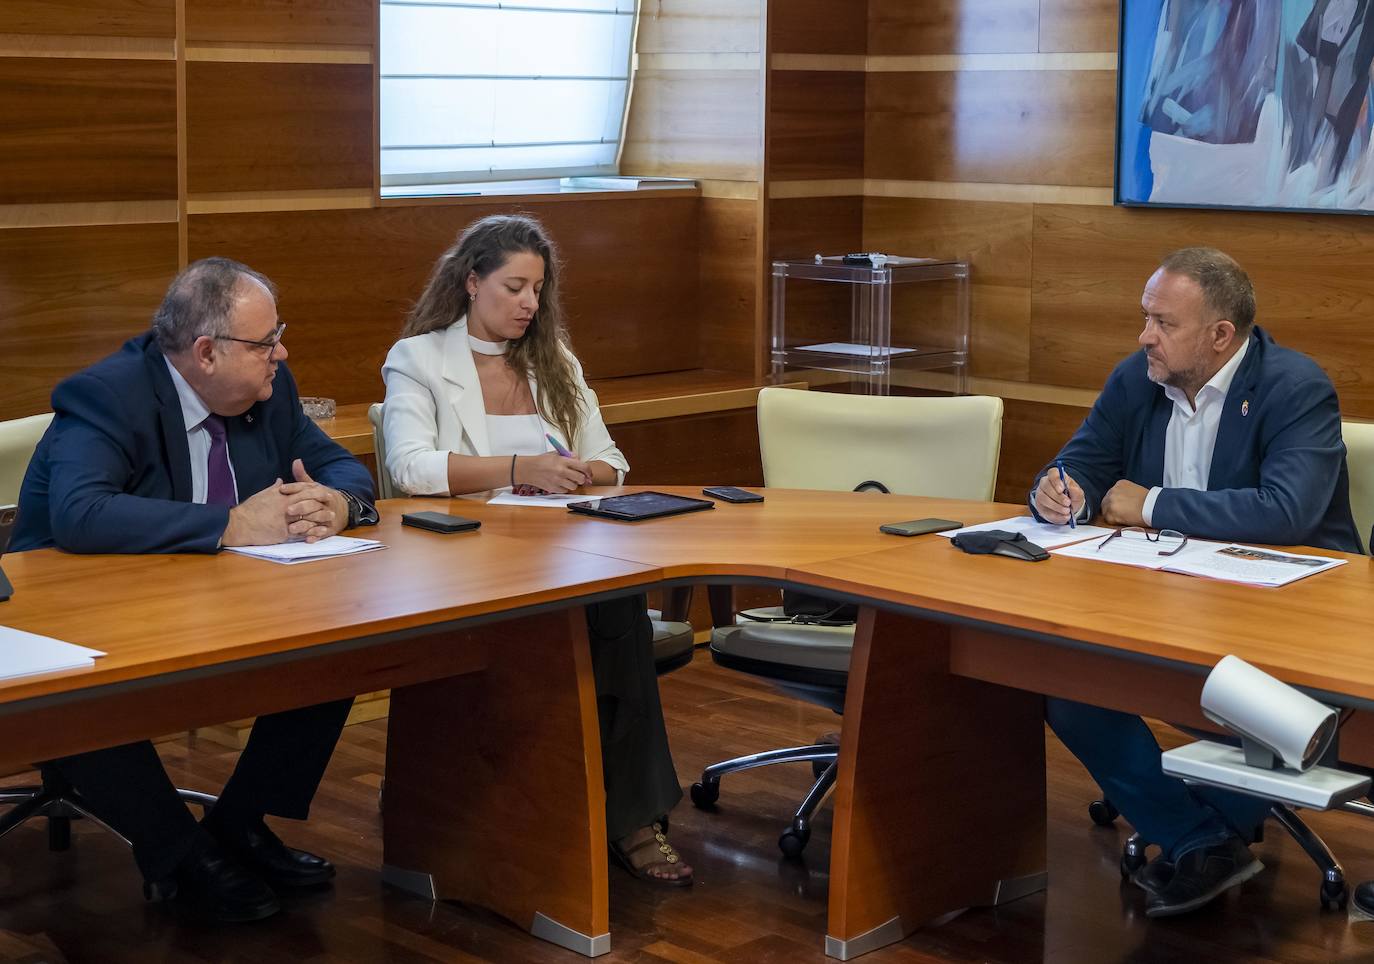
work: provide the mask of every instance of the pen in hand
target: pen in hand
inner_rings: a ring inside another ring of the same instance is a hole
[[[577,458],[574,454],[565,448],[550,434],[546,433],[545,437],[552,446],[556,453],[562,457],[569,458]],[[586,483],[589,484],[593,481],[589,473],[586,477]]]
[[[1069,524],[1071,528],[1076,528],[1076,523],[1075,514],[1072,503],[1072,499],[1068,484],[1066,475],[1062,460],[1056,460],[1055,465],[1058,471],[1059,477],[1064,490],[1064,493],[1069,503]]]

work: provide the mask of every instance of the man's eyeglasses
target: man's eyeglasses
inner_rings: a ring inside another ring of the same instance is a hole
[[[1100,541],[1096,547],[1096,551],[1100,551],[1115,538],[1122,537],[1127,533],[1142,537],[1149,542],[1161,545],[1156,555],[1163,556],[1172,556],[1181,551],[1186,545],[1188,537],[1185,533],[1170,529],[1162,529],[1155,533],[1141,527],[1132,526],[1116,530]]]
[[[282,341],[287,325],[281,321],[270,336],[261,340],[252,340],[220,335],[213,336],[218,340],[224,340],[242,343],[260,349],[265,349],[268,354]]]

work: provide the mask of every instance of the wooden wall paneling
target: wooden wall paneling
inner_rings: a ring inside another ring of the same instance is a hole
[[[50,394],[57,381],[116,350],[125,339],[148,329],[153,313],[178,266],[176,224],[157,224],[0,230],[0,380],[6,387],[0,399],[0,420],[50,411]]]
[[[832,255],[860,250],[863,240],[863,198],[859,197],[778,199],[770,202],[769,227],[770,260],[810,259],[814,254]],[[852,290],[848,285],[806,281],[788,282],[786,310],[789,339],[803,338],[809,342],[849,341]],[[771,304],[771,276],[765,296],[765,337],[770,330]]]
[[[771,0],[769,49],[771,53],[862,55],[867,52],[868,23],[875,0],[847,0],[837,3],[832,0]]]
[[[757,181],[760,173],[760,73],[756,70],[683,69],[679,70],[641,69],[637,75],[628,120],[621,169],[624,174],[675,176],[723,180]]]
[[[1040,13],[1039,50],[1043,52],[1104,52],[1117,50],[1119,33],[1119,0],[1041,0]]]
[[[983,53],[1024,53],[1037,51],[1041,0],[927,0],[917,3],[906,0],[869,0],[868,55],[884,56]]]
[[[177,197],[176,160],[176,99],[175,66],[171,61],[105,60],[51,58],[0,58],[0,129],[0,204],[166,199]]]
[[[1032,482],[1041,468],[1052,459],[1081,424],[1089,410],[1085,408],[1004,398],[1003,428],[995,499],[1000,502],[1025,503]]]
[[[1111,186],[1113,177],[1116,98],[1115,71],[1063,71],[972,70],[953,72],[881,72],[868,75],[864,159],[865,177],[881,179],[1093,186]]]
[[[5,0],[0,6],[0,34],[28,34],[118,37],[171,37],[175,35],[175,0]]]
[[[865,145],[865,74],[857,71],[772,71],[768,110],[769,176],[772,180],[842,179],[863,177]]]
[[[703,198],[700,204],[699,238],[700,276],[699,296],[701,358],[704,368],[732,371],[753,372],[755,350],[755,319],[758,281],[757,240],[758,201]]]
[[[918,257],[958,258],[970,262],[972,282],[971,325],[972,374],[984,377],[1023,381],[1029,377],[1030,333],[1032,205],[920,199],[867,197],[864,202],[862,249]]]
[[[763,481],[758,442],[756,409],[748,408],[730,411],[615,425],[612,434],[631,465],[629,480],[635,484],[674,485],[716,484],[739,485],[761,485]]]
[[[377,0],[186,0],[186,38],[193,42],[226,42],[294,44],[367,45],[373,42]]]
[[[1035,206],[1031,342],[1031,381],[1099,389],[1115,363],[1135,349],[1140,326],[1139,299],[1145,283],[1165,254],[1182,246],[1211,244],[1225,249],[1245,267],[1256,287],[1259,322],[1283,345],[1308,353],[1328,371],[1340,395],[1343,413],[1355,417],[1374,418],[1374,329],[1368,322],[1374,311],[1374,276],[1368,268],[1374,258],[1374,234],[1366,218],[1284,213],[1162,210],[1056,205]]]
[[[372,133],[373,68],[369,65],[194,62],[187,64],[187,114],[188,190],[195,193],[309,190],[358,187],[371,188],[373,182]]]
[[[639,53],[668,53],[701,52],[758,53],[760,49],[760,5],[756,3],[741,3],[737,0],[646,0],[641,5],[637,42]]]
[[[700,367],[697,321],[696,196],[686,194],[661,200],[638,197],[529,204],[431,205],[354,210],[191,216],[189,253],[192,259],[218,254],[240,259],[271,277],[279,285],[281,317],[292,324],[286,343],[292,354],[290,362],[303,393],[333,396],[341,405],[382,399],[381,364],[438,256],[470,221],[489,214],[519,211],[538,215],[561,247],[564,312],[575,348],[589,378]]]

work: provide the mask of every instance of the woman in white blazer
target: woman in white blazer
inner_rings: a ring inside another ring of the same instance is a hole
[[[565,493],[587,484],[619,484],[630,466],[611,438],[563,328],[558,292],[558,260],[553,246],[538,221],[522,216],[491,216],[472,223],[440,258],[383,367],[386,392],[383,416],[387,469],[398,488],[412,495],[479,496],[506,487]],[[607,830],[613,853],[633,874],[672,886],[691,883],[693,873],[667,841],[663,819],[682,796],[670,755],[659,698],[646,600],[641,595],[587,606],[587,620],[597,694],[607,801]],[[545,436],[552,436],[571,457],[559,454]]]

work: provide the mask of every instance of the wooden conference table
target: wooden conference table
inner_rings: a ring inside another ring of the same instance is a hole
[[[975,523],[1017,513],[1020,507],[881,495],[768,490],[767,501],[626,526],[549,509],[499,507],[466,500],[398,500],[382,504],[384,522],[371,533],[390,549],[288,568],[234,555],[76,557],[47,549],[3,558],[16,595],[0,609],[3,624],[106,650],[92,669],[0,682],[0,764],[18,764],[370,690],[392,688],[384,843],[385,879],[415,892],[486,906],[548,940],[592,956],[609,950],[606,844],[595,695],[580,606],[600,597],[701,582],[753,582],[818,589],[863,603],[851,667],[835,803],[826,952],[845,959],[893,941],[952,910],[1013,900],[1045,884],[1045,793],[1041,694],[1064,696],[1184,722],[1202,722],[1197,709],[1202,677],[1221,655],[1233,653],[1344,706],[1374,707],[1374,571],[1367,557],[1279,590],[1256,589],[1058,557],[1042,565],[963,555],[938,535],[902,540],[877,533],[878,523],[935,515]],[[480,532],[445,536],[399,526],[401,511],[439,508],[483,519]],[[1345,757],[1374,763],[1374,714],[1357,714],[1342,733]]]

